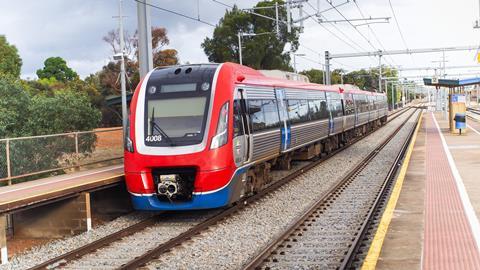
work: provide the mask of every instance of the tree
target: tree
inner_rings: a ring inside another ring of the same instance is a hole
[[[27,126],[26,125],[30,110],[29,108],[30,98],[28,94],[22,89],[20,85],[12,80],[0,77],[0,138],[20,136],[26,133]]]
[[[37,75],[40,79],[44,79],[44,78],[48,79],[53,77],[57,80],[62,82],[71,81],[79,77],[78,76],[77,73],[67,66],[66,62],[63,58],[59,57],[49,57],[44,62],[44,68],[36,71]]]
[[[0,77],[0,127],[0,138],[50,134],[92,129],[98,126],[100,118],[100,112],[90,104],[89,98],[84,94],[78,91],[68,90],[52,90],[49,85],[41,91],[30,89],[34,84],[23,83],[9,77]],[[10,141],[10,158],[12,166],[12,175],[18,175],[36,171],[40,171],[58,167],[59,162],[64,159],[65,154],[75,153],[75,145],[72,141],[72,137],[66,136],[48,137],[32,139]],[[84,134],[79,141],[79,150],[83,153],[89,153],[94,150],[96,137],[92,134]],[[1,165],[6,164],[5,155],[0,155],[0,179],[6,177],[5,171]],[[0,143],[0,153],[5,153],[6,143]],[[54,79],[41,83],[57,84]]]
[[[324,73],[322,70],[314,69],[309,69],[311,70],[306,70],[299,73],[305,75],[306,75],[312,83],[323,84],[323,79]]]
[[[177,50],[172,49],[167,49],[165,48],[169,43],[166,29],[161,27],[152,27],[152,43],[153,63],[155,67],[160,66],[175,65],[179,62]],[[125,35],[124,52],[126,56],[125,59],[126,72],[128,80],[127,91],[129,88],[132,92],[140,80],[138,65],[138,32],[137,30],[133,36],[126,32]],[[120,86],[118,78],[120,71],[120,62],[110,62],[102,68],[98,75],[100,81],[101,91],[104,96],[120,93]],[[103,37],[103,41],[110,45],[113,54],[120,53],[120,39],[118,30],[111,30]]]
[[[7,41],[5,35],[0,35],[0,75],[4,74],[12,76],[17,79],[20,75],[22,63],[22,60],[18,54],[17,48],[13,45],[10,45]]]
[[[69,132],[81,130],[91,130],[98,126],[100,118],[100,112],[91,105],[88,96],[84,94],[72,91],[64,90],[56,91],[53,96],[37,95],[32,98],[30,108],[34,115],[28,118],[27,124],[31,135],[50,134],[62,132]]]
[[[280,23],[280,28],[279,35],[276,34],[276,22],[272,20],[243,11],[234,6],[232,10],[226,12],[223,18],[221,18],[214,31],[212,38],[207,37],[201,45],[210,62],[239,62],[239,55],[238,32],[253,34],[258,34],[255,36],[242,38],[242,50],[243,64],[256,69],[272,69],[293,70],[289,64],[290,60],[290,56],[288,52],[283,52],[287,43],[291,43],[291,51],[297,51],[299,44],[299,28],[293,27],[291,33],[288,33],[287,27],[284,23]],[[282,0],[275,0],[273,1],[261,1],[254,7],[263,7],[263,9],[256,10],[256,12],[269,17],[275,17],[275,9],[264,7],[270,7],[277,3],[279,4],[279,21],[286,21],[287,15],[286,9]]]

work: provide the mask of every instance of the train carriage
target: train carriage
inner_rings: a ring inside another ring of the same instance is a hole
[[[228,205],[271,184],[272,178],[269,172],[273,169],[290,169],[292,159],[306,160],[327,153],[370,129],[380,125],[386,121],[386,102],[385,95],[362,91],[352,85],[328,86],[267,77],[260,72],[234,63],[189,65],[162,68],[151,71],[136,88],[131,104],[125,154],[125,167],[126,183],[136,209],[147,210],[178,210],[216,208]]]

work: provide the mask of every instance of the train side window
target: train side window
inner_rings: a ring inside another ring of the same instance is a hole
[[[320,111],[321,119],[328,119],[329,117],[329,113],[328,109],[327,102],[326,100],[320,100]]]
[[[234,102],[234,106],[233,122],[233,127],[234,137],[238,136],[243,135],[245,134],[242,121],[241,108],[240,100],[235,100]]]
[[[312,120],[316,120],[327,119],[329,115],[328,112],[326,100],[308,100],[309,114],[310,119]]]
[[[351,94],[346,94],[345,97],[344,101],[345,111],[345,115],[351,115],[355,113],[355,105]]]
[[[262,110],[262,100],[249,100],[248,103],[250,120],[252,129],[253,132],[258,131],[265,129],[266,125],[265,123],[264,114]]]
[[[330,100],[330,110],[332,114],[332,117],[341,117],[343,114],[341,102],[342,101],[337,99],[334,99]]]
[[[290,121],[292,124],[305,122],[309,120],[308,109],[308,105],[307,100],[288,100],[288,113]]]
[[[309,113],[310,119],[314,120],[318,120],[321,119],[320,112],[320,100],[308,100]]]
[[[278,110],[277,105],[275,100],[263,100],[262,103],[262,111],[264,112],[265,122],[265,127],[268,128],[279,127],[280,125]]]

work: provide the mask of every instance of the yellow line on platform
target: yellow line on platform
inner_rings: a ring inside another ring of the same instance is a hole
[[[409,146],[403,163],[390,198],[383,214],[375,235],[361,269],[364,270],[371,270],[375,269],[380,255],[384,240],[394,212],[403,184],[413,149],[421,123],[423,115],[423,111],[422,111],[419,122],[418,122],[411,142]]]

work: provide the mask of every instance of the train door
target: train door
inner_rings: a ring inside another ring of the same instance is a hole
[[[284,89],[275,89],[275,97],[276,97],[279,114],[279,116],[281,127],[281,151],[285,151],[290,148],[291,140],[291,131],[290,124],[288,120],[288,116],[286,100],[285,91]]]
[[[233,109],[233,127],[234,131],[233,146],[234,161],[237,166],[240,166],[244,164],[249,160],[250,146],[250,131],[248,122],[246,101],[245,101],[243,89],[236,89],[235,91]]]
[[[343,119],[342,123],[343,129],[342,131],[346,130],[347,124],[346,104],[345,95],[342,93],[340,96],[341,105],[342,111],[342,119]]]
[[[355,114],[354,121],[354,126],[357,127],[358,125],[358,114],[360,113],[359,102],[357,97],[359,96],[355,95],[352,95],[354,110],[354,116]]]
[[[329,132],[328,134],[330,135],[334,133],[334,123],[333,118],[332,111],[334,108],[334,106],[330,103],[332,102],[332,98],[328,92],[326,93],[327,103],[328,112],[329,122]]]

